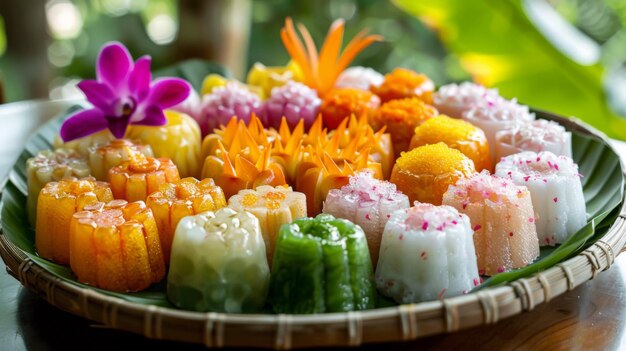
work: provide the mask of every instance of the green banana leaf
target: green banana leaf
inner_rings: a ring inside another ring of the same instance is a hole
[[[394,0],[395,4],[408,13],[417,17],[436,30],[441,40],[451,53],[458,57],[463,67],[481,84],[498,88],[502,95],[510,98],[516,97],[525,104],[564,115],[577,117],[601,130],[611,137],[626,139],[626,118],[617,114],[617,110],[623,113],[626,109],[617,95],[615,85],[614,73],[607,72],[598,61],[601,55],[599,46],[564,20],[543,0],[486,0],[482,1],[462,0]]]
[[[501,284],[536,273],[576,254],[602,236],[614,221],[623,197],[624,181],[620,166],[619,158],[602,140],[573,132],[573,157],[580,167],[589,220],[588,224],[565,243],[555,248],[544,248],[540,257],[535,263],[522,269],[497,275],[485,281],[479,288]],[[38,256],[35,247],[35,233],[28,223],[26,209],[26,199],[27,189],[25,167],[26,160],[40,150],[52,148],[52,143],[63,120],[68,112],[41,127],[37,134],[31,137],[11,172],[2,195],[1,222],[4,232],[8,239],[39,265],[63,280],[82,287],[88,287],[76,281],[69,267],[56,264]],[[175,308],[166,298],[164,283],[152,285],[147,291],[132,293],[118,293],[89,287],[105,294],[121,298],[129,302]],[[377,295],[376,307],[394,306],[393,301]],[[539,111],[538,116],[543,116]]]

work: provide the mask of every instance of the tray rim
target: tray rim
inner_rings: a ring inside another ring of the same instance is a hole
[[[598,272],[608,269],[626,245],[626,191],[618,217],[605,235],[583,252],[540,273],[497,287],[490,287],[472,294],[416,304],[408,304],[365,311],[308,315],[203,313],[134,303],[65,282],[30,259],[4,235],[4,230],[0,227],[0,254],[6,265],[7,272],[21,283],[58,308],[109,327],[141,334],[149,338],[198,343],[211,347],[233,346],[240,347],[265,347],[281,349],[321,346],[356,346],[366,343],[406,341],[437,334],[489,324],[527,311],[562,294],[595,277]],[[619,155],[603,133],[575,118],[567,118],[546,111],[536,110],[544,118],[557,121],[568,129],[599,138],[614,152]],[[621,170],[626,176],[626,166],[620,157]],[[8,175],[0,186],[1,193],[8,179]]]

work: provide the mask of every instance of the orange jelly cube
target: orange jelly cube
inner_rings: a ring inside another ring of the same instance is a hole
[[[63,264],[69,263],[70,255],[69,241],[70,221],[74,213],[82,211],[85,206],[102,201],[110,201],[114,199],[108,183],[96,181],[92,178],[85,178],[78,180],[74,178],[67,178],[57,182],[50,182],[40,191],[37,204],[36,235],[36,245],[38,253],[41,257]]]
[[[130,202],[137,201],[145,201],[147,196],[159,190],[159,186],[164,183],[178,181],[180,178],[177,167],[170,159],[164,158],[157,158],[147,157],[141,154],[133,154],[129,160],[109,170],[109,180],[114,198],[119,199],[124,199]]]
[[[161,245],[166,263],[169,262],[172,241],[178,223],[183,217],[193,215],[207,211],[214,211],[226,206],[226,201],[223,190],[215,184],[214,180],[210,178],[199,181],[196,178],[188,177],[175,182],[160,184],[159,191],[149,195],[146,202],[148,207],[152,210],[159,232]]]
[[[75,213],[72,218],[69,231],[70,253],[70,267],[80,282],[109,290],[125,292],[142,290],[161,280],[165,274],[165,265],[161,248],[157,226],[152,213],[142,201],[129,203],[124,200],[114,200],[105,204],[101,202],[86,206],[84,211]]]

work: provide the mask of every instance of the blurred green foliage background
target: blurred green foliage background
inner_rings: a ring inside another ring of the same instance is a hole
[[[454,81],[473,80],[499,88],[502,94],[533,106],[568,115],[576,115],[615,137],[626,138],[626,59],[626,0],[302,0],[298,1],[282,0],[32,0],[28,1],[0,1],[0,77],[6,102],[35,98],[61,98],[76,95],[74,85],[80,77],[94,77],[93,63],[100,47],[106,41],[119,40],[127,45],[135,57],[145,54],[152,55],[154,68],[164,67],[180,60],[194,57],[212,60],[225,65],[239,78],[243,78],[248,68],[257,61],[270,65],[283,65],[289,60],[278,36],[287,15],[306,25],[317,42],[321,42],[331,22],[340,16],[347,20],[347,36],[351,37],[363,28],[383,35],[387,41],[374,45],[363,52],[354,64],[369,66],[384,73],[399,65],[426,73],[439,85]]]

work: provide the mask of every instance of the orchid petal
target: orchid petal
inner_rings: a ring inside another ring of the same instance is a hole
[[[108,127],[107,120],[101,110],[97,109],[89,109],[85,110],[82,110],[69,117],[62,125],[60,131],[60,135],[64,142],[66,142],[83,137],[107,128]]]
[[[108,85],[112,90],[117,90],[123,87],[126,79],[133,66],[132,57],[124,45],[118,42],[112,42],[103,47],[98,57],[97,64],[97,76],[99,81]]]
[[[187,81],[177,78],[165,78],[156,80],[150,89],[150,93],[147,99],[147,105],[155,105],[163,109],[165,109],[176,105],[184,101],[189,95],[191,91],[191,86]]]
[[[123,116],[121,117],[115,117],[111,118],[111,117],[107,118],[108,126],[109,129],[114,136],[119,139],[123,138],[126,132],[129,122],[130,116]]]
[[[137,121],[133,121],[132,124],[138,125],[153,126],[162,126],[166,124],[167,120],[165,115],[163,111],[159,106],[152,105],[145,108],[143,114],[143,118]]]
[[[150,85],[152,78],[151,71],[150,73],[151,57],[149,56],[143,56],[136,61],[134,67],[130,73],[128,81],[128,86],[130,94],[134,97],[137,102],[143,101],[147,96],[150,90]]]
[[[95,80],[84,80],[77,84],[78,88],[83,91],[88,101],[97,108],[103,111],[104,114],[108,115],[112,113],[112,106],[115,101],[117,97],[114,92],[110,89],[108,85],[99,82]]]

